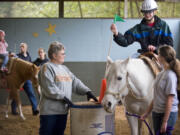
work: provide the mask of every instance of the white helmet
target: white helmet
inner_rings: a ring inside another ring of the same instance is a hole
[[[157,10],[157,6],[158,7],[156,2],[154,1],[156,0],[144,0],[144,2],[142,4],[141,12],[145,12],[150,11]]]

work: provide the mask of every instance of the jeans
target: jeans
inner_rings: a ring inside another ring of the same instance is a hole
[[[39,135],[64,135],[65,127],[66,129],[67,118],[67,114],[63,114],[65,115],[40,115],[40,124]]]
[[[36,98],[32,84],[33,83],[29,80],[27,80],[24,84],[23,88],[28,97],[30,101],[32,106],[32,110],[35,111],[37,110],[37,102]],[[17,106],[15,101],[13,100],[11,106],[12,108],[12,112],[16,112],[16,108]]]
[[[163,121],[164,113],[160,113],[152,112],[153,124],[155,135],[156,135],[156,133],[160,131],[161,127]],[[174,127],[175,124],[178,117],[178,112],[171,112],[167,123],[167,127]],[[166,133],[162,133],[164,134],[158,134],[161,135],[166,135]]]
[[[9,59],[8,54],[0,54],[0,59],[4,60],[3,61],[1,67],[6,67],[7,64]]]

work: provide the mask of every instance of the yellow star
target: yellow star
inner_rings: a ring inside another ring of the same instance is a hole
[[[39,34],[35,32],[32,34],[36,39],[38,37],[39,35]]]
[[[44,30],[47,32],[49,32],[49,36],[50,36],[54,33],[56,33],[55,29],[56,27],[56,25],[53,25],[49,23],[48,25],[49,27]]]

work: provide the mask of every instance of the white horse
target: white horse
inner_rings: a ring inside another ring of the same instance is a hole
[[[105,110],[109,112],[113,112],[115,109],[116,104],[120,101],[122,102],[125,107],[125,111],[131,113],[131,114],[142,115],[145,111],[151,102],[153,98],[153,88],[154,76],[150,68],[145,64],[143,60],[139,59],[131,59],[129,58],[125,60],[119,60],[114,62],[109,58],[108,58],[106,74],[107,83],[107,87],[105,95],[102,102],[103,105]],[[129,124],[131,129],[131,135],[141,135],[142,133],[142,121],[135,117],[126,115]],[[151,124],[152,120],[150,115],[149,117]],[[152,124],[151,125],[150,124],[152,130]]]

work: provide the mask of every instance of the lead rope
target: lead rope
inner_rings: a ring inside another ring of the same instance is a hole
[[[169,126],[166,128],[166,134],[168,135],[172,135],[171,132],[174,128]],[[160,135],[160,131],[159,130],[156,134],[156,135]]]
[[[172,135],[171,132],[173,129],[173,127],[168,126],[166,129],[166,134],[168,135]],[[147,127],[149,131],[150,135],[153,135],[153,133],[149,125],[146,120],[143,120],[143,121]],[[140,119],[140,116],[135,114],[132,114],[126,111],[126,115],[136,117],[139,119]],[[160,135],[160,131],[156,131],[158,132],[154,135]]]
[[[143,120],[143,121],[147,127],[149,131],[150,135],[153,135],[153,133],[149,125],[146,121],[147,120]],[[126,111],[126,115],[136,117],[140,119],[140,116],[135,114],[132,114]]]

